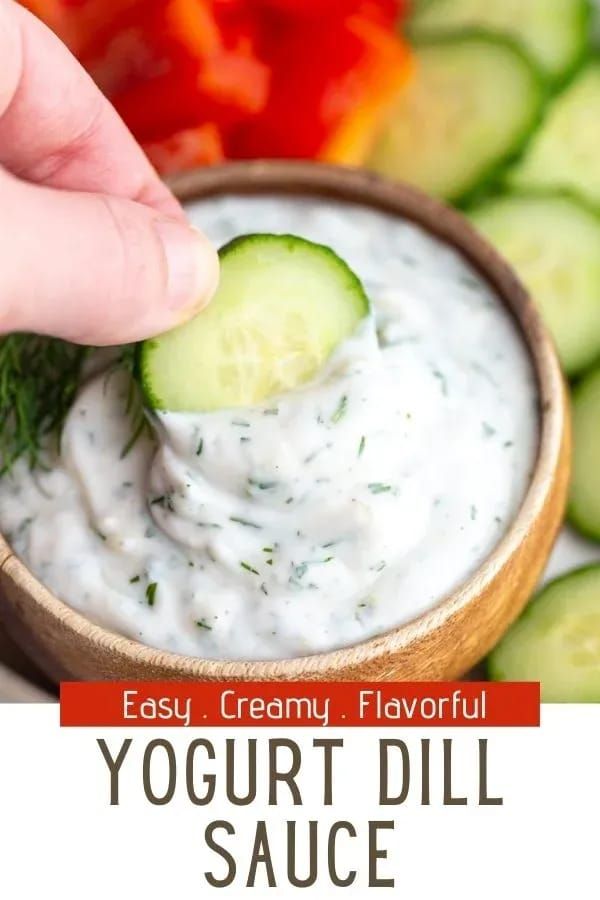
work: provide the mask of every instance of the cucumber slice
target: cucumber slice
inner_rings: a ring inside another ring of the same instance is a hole
[[[573,427],[574,441],[573,466],[568,513],[573,525],[588,537],[600,541],[600,369],[595,369],[582,380],[573,393]]]
[[[600,702],[600,566],[594,565],[577,570],[550,583],[534,598],[521,617],[510,629],[488,658],[488,672],[492,681],[541,681],[542,700],[546,702]]]
[[[338,344],[353,333],[361,320],[369,311],[369,302],[360,281],[347,265],[329,248],[292,235],[252,234],[237,238],[220,250],[221,276],[217,292],[209,306],[189,322],[142,344],[139,357],[139,370],[145,397],[154,409],[177,411],[204,411],[254,405],[274,395],[297,387],[315,375]]]
[[[558,96],[551,106],[544,122],[532,141],[521,161],[508,173],[508,184],[514,187],[532,189],[566,189],[600,207],[600,61],[595,61],[586,67],[563,93]]]
[[[564,369],[570,377],[580,372],[600,356],[600,216],[572,198],[561,196],[509,195],[482,203],[471,211],[470,216],[475,225],[513,266],[529,290],[555,340]]]
[[[411,34],[419,37],[434,32],[454,32],[468,28],[477,27],[497,31],[517,40],[551,79],[560,79],[573,70],[586,51],[589,43],[590,7],[588,0],[501,0],[431,0],[431,2],[417,7],[409,26]]]
[[[436,196],[456,202],[488,180],[521,146],[538,121],[544,93],[539,74],[526,57],[508,41],[473,31],[462,36],[429,39],[415,47],[416,70],[412,80],[400,93],[391,111],[386,125],[376,142],[367,165],[379,173],[409,182]]]

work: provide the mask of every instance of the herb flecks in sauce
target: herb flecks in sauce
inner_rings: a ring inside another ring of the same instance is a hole
[[[371,493],[376,495],[378,494],[390,492],[393,486],[379,482],[373,482],[368,484],[368,488]]]
[[[340,400],[336,409],[332,415],[330,421],[334,424],[338,424],[346,414],[348,409],[348,395],[343,395]]]
[[[152,608],[155,604],[158,585],[157,582],[153,582],[147,585],[145,597],[146,596],[147,605]]]
[[[241,517],[235,516],[230,516],[229,521],[236,523],[242,526],[258,530],[262,530],[262,526],[250,520]]]
[[[136,428],[126,374],[95,377],[83,384],[63,432],[64,465],[31,478],[24,460],[0,489],[0,521],[14,536],[15,549],[52,590],[68,602],[147,643],[186,654],[234,659],[281,658],[355,643],[417,615],[466,578],[498,542],[518,505],[535,452],[536,390],[514,325],[485,286],[471,290],[455,286],[467,263],[408,224],[356,207],[356,221],[330,201],[232,197],[204,202],[197,218],[219,242],[260,221],[276,231],[283,217],[289,228],[333,246],[360,275],[366,275],[377,320],[336,350],[315,381],[257,407],[192,414],[155,413],[158,454],[144,432],[123,461],[118,454]],[[68,536],[52,550],[47,537],[64,514]],[[498,431],[492,442],[484,437],[480,421],[488,419]],[[154,610],[145,596],[149,581],[157,585]],[[345,234],[359,228],[374,238],[366,242]],[[150,503],[168,494],[176,510],[167,512],[166,502]],[[115,604],[123,582],[130,602]],[[263,525],[261,530],[230,520],[230,516]],[[20,535],[17,528],[25,516],[35,519]],[[103,544],[91,530],[94,526],[109,536]],[[397,273],[401,253],[412,260]],[[515,448],[502,450],[507,438]]]

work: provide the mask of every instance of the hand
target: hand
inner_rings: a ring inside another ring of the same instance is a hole
[[[90,345],[126,343],[156,334],[184,321],[209,301],[218,280],[217,254],[202,235],[188,226],[179,203],[161,182],[118,115],[62,43],[32,15],[11,0],[0,1],[0,331],[35,331]]]

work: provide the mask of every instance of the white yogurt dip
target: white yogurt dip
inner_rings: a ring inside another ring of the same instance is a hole
[[[456,253],[413,226],[379,212],[325,200],[229,196],[190,205],[189,216],[219,244],[245,231],[288,231],[331,245],[361,277],[376,313],[334,355],[316,381],[260,407],[198,414],[160,413],[156,421],[157,442],[145,435],[121,458],[132,427],[125,410],[126,376],[99,374],[82,387],[64,428],[61,453],[48,472],[30,472],[23,461],[0,485],[0,523],[18,554],[50,589],[95,622],[155,647],[207,658],[250,659],[286,658],[348,645],[387,630],[429,609],[472,574],[502,537],[520,505],[530,477],[537,446],[537,393],[527,354],[513,321],[481,278]]]

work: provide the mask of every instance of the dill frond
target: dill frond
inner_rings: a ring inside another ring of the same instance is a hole
[[[8,472],[18,458],[25,455],[31,468],[37,466],[43,449],[53,440],[58,441],[65,417],[77,391],[82,365],[90,349],[48,337],[26,334],[11,334],[0,338],[0,476]]]
[[[25,457],[31,469],[40,465],[45,449],[59,449],[60,437],[64,421],[72,405],[81,382],[83,363],[94,348],[72,344],[58,339],[36,335],[18,333],[0,337],[0,477],[8,473],[18,458]],[[135,425],[129,445],[133,444],[143,429],[141,423],[143,416],[140,403],[135,401],[136,387],[132,385],[132,397],[128,407]],[[135,350],[134,345],[121,348],[116,366],[125,368],[133,377]]]

